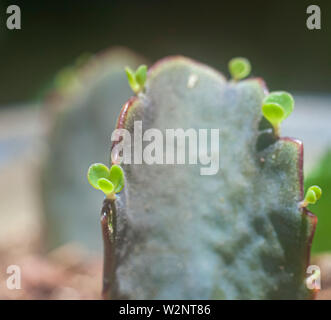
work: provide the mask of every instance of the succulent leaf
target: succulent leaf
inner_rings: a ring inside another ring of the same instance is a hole
[[[322,193],[322,192],[321,188],[315,185],[310,187],[309,188],[306,194],[304,201],[305,204],[315,204],[320,197],[321,197]]]
[[[251,66],[249,60],[245,58],[237,57],[239,58],[234,58],[230,60],[229,65],[229,70],[231,75],[233,79],[238,80],[242,79],[246,77],[250,74],[251,70]]]
[[[312,186],[308,189],[314,191],[316,198],[316,200],[319,200],[322,194],[322,190],[319,186],[316,185]]]
[[[104,178],[109,179],[109,171],[108,167],[103,164],[99,163],[97,163],[91,165],[88,170],[87,177],[89,182],[94,188],[99,189],[100,189],[99,183],[99,179]]]
[[[284,115],[282,120],[286,119],[292,112],[294,108],[294,100],[292,96],[288,93],[284,91],[274,91],[276,92],[271,92],[264,100],[264,104],[276,104],[282,107],[284,111]]]
[[[311,204],[312,204],[316,203],[317,199],[315,192],[312,190],[308,190],[305,197],[305,201]]]
[[[147,67],[146,65],[142,65],[140,66],[139,66],[136,72],[135,79],[136,77],[136,82],[138,83],[140,87],[144,87],[146,81],[147,75]]]
[[[283,91],[275,91],[266,96],[263,101],[262,106],[262,112],[265,118],[273,125],[276,137],[279,137],[279,131],[280,123],[285,119],[292,113],[294,106],[294,100],[292,96],[288,93]]]
[[[125,104],[118,121],[118,128],[125,128],[132,133],[134,121],[142,120],[144,129],[157,128],[163,132],[169,128],[220,129],[219,149],[221,153],[219,171],[212,175],[200,175],[200,165],[123,165],[128,184],[125,193],[119,194],[117,205],[118,218],[115,229],[119,230],[117,247],[116,284],[111,290],[111,298],[151,299],[304,299],[312,296],[305,284],[305,273],[315,220],[305,209],[298,207],[298,201],[302,196],[302,143],[296,140],[282,138],[263,145],[262,149],[257,149],[260,132],[257,124],[262,121],[261,106],[265,97],[265,89],[260,80],[254,79],[238,82],[227,82],[223,76],[211,68],[183,57],[165,58],[149,70],[148,85],[144,97],[136,97]],[[188,80],[193,73],[199,80],[197,86],[187,86]],[[286,111],[281,107],[283,118]]]
[[[132,90],[136,93],[138,92],[140,87],[136,80],[135,74],[133,70],[128,67],[126,67],[125,70],[128,80],[128,82]]]
[[[285,116],[285,112],[284,110],[279,104],[275,103],[267,103],[262,105],[262,112],[264,116],[273,126],[277,126],[283,120]]]
[[[126,72],[129,84],[132,89],[136,94],[143,90],[146,81],[147,75],[147,66],[145,65],[140,65],[135,72],[131,69],[128,67],[125,68],[125,72]]]
[[[118,165],[112,165],[110,169],[110,173],[109,178],[113,184],[114,186],[114,192],[117,193],[118,193],[123,189],[124,185],[124,176],[123,169]]]
[[[112,182],[105,178],[100,178],[98,181],[98,185],[99,189],[103,191],[105,195],[106,195],[110,194],[114,192],[114,186]]]

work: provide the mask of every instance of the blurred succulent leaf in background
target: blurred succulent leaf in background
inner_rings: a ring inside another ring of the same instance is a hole
[[[146,63],[145,59],[125,48],[115,47],[92,55],[88,54],[80,55],[74,62],[71,68],[65,68],[63,73],[55,77],[52,88],[48,90],[44,102],[44,112],[49,119],[48,138],[48,151],[44,162],[42,176],[42,194],[47,226],[51,226],[47,235],[49,249],[67,242],[75,242],[95,251],[101,251],[101,240],[99,236],[99,222],[95,215],[103,196],[100,192],[92,192],[86,180],[86,171],[91,163],[102,162],[107,164],[108,158],[107,146],[110,141],[110,135],[115,128],[117,117],[124,102],[133,95],[123,70],[126,65],[132,66],[135,70],[140,65]],[[102,181],[101,183],[105,191],[109,190]],[[100,188],[96,180],[94,186]]]

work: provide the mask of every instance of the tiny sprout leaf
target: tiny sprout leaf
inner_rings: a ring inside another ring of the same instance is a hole
[[[112,165],[112,166],[110,169],[110,179],[114,186],[114,192],[117,193],[118,193],[123,189],[124,185],[124,175],[123,170],[120,166],[116,165]]]
[[[99,179],[104,178],[108,179],[109,177],[109,169],[105,165],[100,163],[96,163],[91,165],[88,170],[87,177],[89,182],[94,188],[99,189],[100,189],[98,182]]]
[[[309,189],[306,194],[305,199],[306,202],[312,204],[316,203],[317,199],[316,195],[314,191]]]
[[[284,116],[283,120],[289,116],[292,112],[294,108],[294,100],[291,94],[288,93],[284,91],[277,91],[270,93],[264,100],[263,104],[277,104],[283,108],[284,110]]]
[[[274,103],[269,103],[267,104],[263,104],[262,108],[262,112],[265,118],[274,126],[278,126],[279,123],[284,119],[285,113],[284,109],[278,104]]]
[[[126,66],[125,70],[128,80],[128,82],[132,90],[136,93],[139,91],[139,84],[137,83],[134,71],[131,68],[127,67]]]
[[[136,81],[142,89],[143,86],[144,88],[145,81],[146,83],[147,73],[147,66],[145,65],[142,65],[137,68],[135,76],[136,80]]]
[[[312,185],[314,186],[309,187],[307,191],[304,199],[300,204],[301,207],[305,207],[309,205],[310,204],[315,204],[322,194],[322,191],[320,187],[316,185]]]
[[[317,200],[321,197],[322,193],[322,192],[321,188],[315,185],[310,187],[309,188],[307,192],[305,197],[304,202],[306,205],[309,204],[315,204]]]
[[[228,65],[230,74],[234,80],[238,80],[242,79],[246,77],[250,74],[251,70],[251,66],[249,60],[245,58],[237,57],[239,58],[235,58],[231,59]]]
[[[114,190],[114,184],[113,186],[112,182],[105,178],[100,178],[97,183],[98,183],[99,189],[103,191],[106,195],[111,194]]]
[[[319,186],[315,185],[313,186],[312,186],[308,189],[313,191],[314,191],[314,192],[316,196],[316,200],[319,200],[322,194],[322,190]]]

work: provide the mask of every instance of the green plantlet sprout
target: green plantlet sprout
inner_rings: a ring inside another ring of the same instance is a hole
[[[140,65],[136,71],[135,78],[136,78],[136,82],[143,88],[146,81],[147,75],[147,66],[145,65]]]
[[[284,91],[276,91],[271,93],[264,98],[262,105],[262,112],[264,116],[273,126],[276,137],[279,137],[280,132],[280,123],[289,116],[292,112],[294,108],[294,100],[292,95]]]
[[[113,193],[114,189],[114,186],[112,182],[105,178],[100,178],[97,182],[98,185],[100,189],[101,190],[107,195]]]
[[[304,200],[300,203],[300,207],[306,207],[310,204],[315,204],[320,198],[322,194],[322,191],[320,187],[315,185],[310,187],[309,188],[306,193]]]
[[[131,88],[136,94],[142,91],[144,88],[147,76],[147,67],[146,65],[142,65],[138,67],[136,71],[133,71],[131,68],[127,67],[125,69],[126,75],[127,73],[128,82]]]
[[[100,163],[96,163],[91,165],[88,170],[87,177],[90,184],[96,189],[103,191],[107,198],[111,200],[115,200],[115,194],[120,192],[124,186],[124,174],[122,168],[118,165],[112,165],[110,169],[105,165]]]
[[[230,60],[228,65],[229,71],[233,79],[236,81],[240,80],[246,77],[250,74],[251,70],[251,66],[249,60],[245,58],[238,57]]]

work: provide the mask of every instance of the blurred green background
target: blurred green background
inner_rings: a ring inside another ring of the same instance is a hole
[[[40,0],[28,1],[14,1],[20,6],[22,14],[22,29],[10,31],[6,27],[6,7],[14,2],[5,0],[0,4],[0,59],[1,63],[0,82],[0,106],[34,100],[58,70],[71,62],[84,51],[94,53],[113,45],[122,45],[142,54],[150,61],[154,61],[166,55],[183,54],[207,63],[221,70],[227,70],[226,64],[231,57],[241,55],[249,58],[253,66],[253,75],[262,76],[266,79],[270,89],[282,89],[292,91],[331,92],[331,39],[330,35],[331,19],[331,0],[311,1],[192,1],[130,0],[113,1],[109,0],[88,1],[84,0],[78,1],[65,0],[49,1]],[[307,13],[306,9],[309,4],[319,4],[322,14],[322,30],[308,30],[306,26]]]

